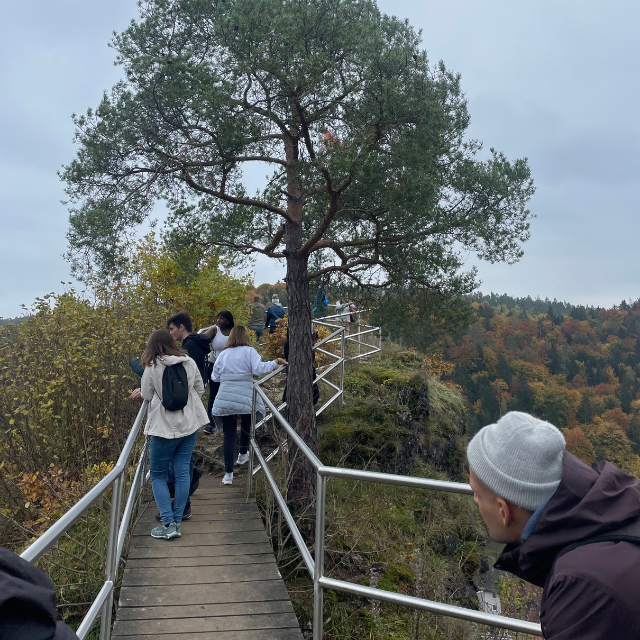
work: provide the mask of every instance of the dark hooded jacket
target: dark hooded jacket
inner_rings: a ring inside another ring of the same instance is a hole
[[[182,342],[182,348],[186,350],[188,354],[195,362],[204,382],[207,383],[207,361],[208,355],[211,349],[211,339],[202,334],[191,333]]]
[[[595,471],[565,450],[561,483],[541,513],[538,521],[529,537],[520,545],[507,545],[496,563],[496,568],[512,573],[544,589],[540,614],[543,631],[547,640],[640,640],[640,546],[629,542],[601,542],[577,547],[555,560],[558,553],[574,543],[594,537],[610,534],[640,518],[640,488],[637,478],[624,473],[610,463],[602,462]]]
[[[78,640],[77,635],[64,623],[56,620],[55,588],[44,573],[7,549],[0,548],[0,639],[5,640]]]

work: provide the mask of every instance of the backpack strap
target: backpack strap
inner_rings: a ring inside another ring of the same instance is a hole
[[[603,542],[628,542],[632,544],[640,545],[640,518],[628,524],[600,536],[596,536],[578,541],[564,548],[556,555],[550,574],[551,575],[558,559],[564,555],[577,548],[583,546]]]

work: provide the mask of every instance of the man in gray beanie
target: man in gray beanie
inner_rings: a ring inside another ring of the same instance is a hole
[[[510,411],[497,422],[480,430],[469,443],[467,452],[474,499],[493,539],[507,544],[495,566],[544,588],[540,616],[545,639],[552,640],[640,640],[640,488],[637,478],[624,473],[608,462],[603,462],[594,470],[566,451],[564,436],[555,426],[524,413]]]

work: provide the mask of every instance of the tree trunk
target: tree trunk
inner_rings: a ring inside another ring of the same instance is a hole
[[[307,264],[309,256],[299,254],[303,243],[303,209],[302,190],[298,166],[299,153],[297,136],[286,138],[285,144],[288,163],[287,171],[288,211],[291,218],[286,227],[287,282],[289,342],[289,363],[287,381],[288,420],[291,425],[313,452],[317,454],[317,438],[315,414],[313,403],[313,361],[311,313]],[[291,469],[291,480],[288,493],[289,503],[301,510],[312,508],[315,497],[316,473],[309,461],[291,442],[288,450]]]
[[[307,274],[307,259],[291,254],[287,259],[287,276],[289,347],[289,364],[287,380],[288,421],[313,452],[317,454],[318,450],[315,411],[313,404],[313,364],[311,315]],[[298,448],[289,443],[289,459],[292,471],[289,493],[289,501],[302,508],[308,508],[313,505],[315,495],[316,473],[314,468]]]

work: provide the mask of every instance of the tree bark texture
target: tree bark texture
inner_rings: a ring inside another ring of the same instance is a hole
[[[309,298],[308,256],[300,251],[303,244],[303,231],[302,227],[303,211],[302,188],[298,168],[298,139],[292,136],[285,142],[288,165],[287,173],[288,211],[291,219],[286,225],[286,249],[289,341],[289,363],[287,381],[288,420],[291,425],[315,454],[318,450],[315,413],[313,403],[313,364],[311,310]],[[315,497],[316,472],[313,466],[298,448],[291,443],[289,449],[289,461],[292,468],[291,482],[289,488],[289,502],[301,509],[312,507]]]
[[[293,256],[287,258],[287,287],[289,310],[289,364],[287,382],[288,415],[290,424],[314,453],[318,452],[315,412],[313,404],[313,367],[311,318],[306,257]],[[292,467],[292,474],[289,495],[290,501],[302,508],[309,508],[313,503],[315,495],[316,473],[314,468],[298,448],[290,444],[289,449],[289,460]]]

